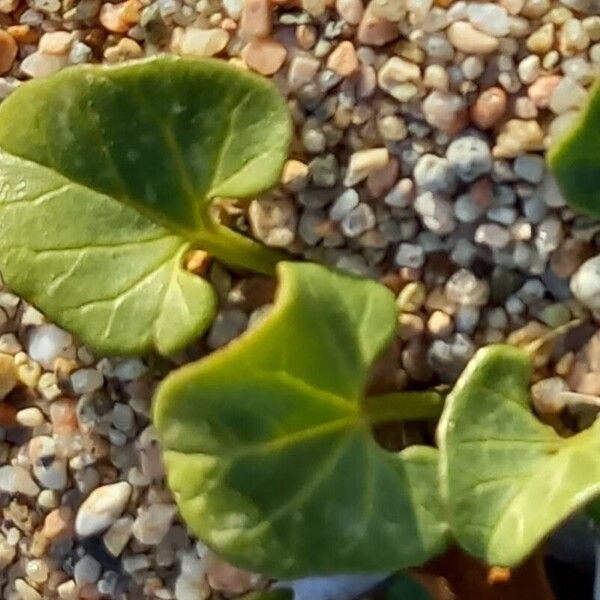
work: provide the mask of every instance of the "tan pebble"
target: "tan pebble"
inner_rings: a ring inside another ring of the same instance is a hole
[[[12,356],[0,353],[0,400],[4,399],[14,388],[16,386],[18,379],[18,373]]]
[[[561,54],[565,56],[572,56],[587,49],[590,44],[590,38],[581,21],[574,18],[570,18],[563,24],[559,33],[559,46]]]
[[[64,398],[55,401],[50,404],[49,412],[54,434],[58,436],[67,436],[75,433],[78,429],[78,422],[76,412],[76,401],[68,398]]]
[[[357,37],[358,42],[362,44],[374,46],[382,46],[398,38],[401,33],[396,23],[377,17],[373,12],[369,4],[362,17],[358,28]]]
[[[544,146],[544,133],[539,123],[533,120],[529,120],[511,119],[504,124],[498,136],[494,147],[492,153],[495,158],[513,158],[525,152],[543,150]]]
[[[434,90],[427,96],[422,105],[423,112],[425,119],[429,124],[450,135],[456,134],[467,126],[469,120],[468,109],[466,102],[461,96],[453,93]]]
[[[291,191],[300,191],[306,187],[309,174],[308,166],[299,160],[291,159],[285,163],[282,173],[281,180],[282,185]]]
[[[371,173],[386,166],[389,160],[389,154],[387,148],[372,148],[374,149],[361,150],[353,153],[350,158],[346,175],[344,181],[345,187],[351,187],[363,180]]]
[[[128,38],[123,38],[114,46],[108,47],[104,52],[104,57],[107,63],[112,64],[121,62],[132,59],[144,57],[144,52],[140,45],[135,40]]]
[[[37,30],[33,28],[28,25],[14,25],[6,28],[6,32],[15,39],[18,43],[23,44],[36,44],[39,40],[40,36]]]
[[[451,317],[441,310],[437,310],[432,313],[427,322],[427,328],[430,334],[439,337],[447,336],[453,331],[453,322]]]
[[[381,168],[375,170],[368,175],[366,185],[372,197],[378,199],[387,192],[388,192],[397,180],[399,172],[399,164],[397,158],[391,158],[387,164]]]
[[[532,84],[528,88],[527,92],[528,96],[533,102],[537,108],[546,108],[549,106],[550,100],[554,92],[561,81],[562,77],[558,75],[546,75],[541,77],[540,77]]]
[[[360,23],[364,10],[363,4],[361,0],[336,0],[335,5],[337,11],[344,21],[352,25],[357,25]]]
[[[186,29],[183,33],[181,41],[181,53],[185,55],[191,55],[203,57],[211,57],[216,55],[223,51],[229,42],[230,36],[228,32],[220,28],[208,29],[207,30],[191,27]]]
[[[600,41],[600,15],[596,15],[585,18],[582,22],[582,25],[590,38],[591,42],[596,42]]]
[[[16,419],[19,424],[25,427],[31,427],[29,428],[37,427],[43,424],[45,420],[42,412],[39,408],[35,407],[30,407],[19,410],[16,416]]]
[[[406,15],[407,8],[405,0],[370,0],[369,7],[375,16],[393,22],[398,22],[403,19]]]
[[[309,25],[301,24],[296,28],[295,32],[296,40],[301,48],[305,50],[308,50],[313,47],[316,42],[317,38],[317,34],[315,28]]]
[[[449,40],[456,49],[469,54],[488,54],[497,50],[499,46],[499,39],[478,30],[469,23],[460,21],[451,24],[446,33]]]
[[[375,69],[370,65],[361,64],[359,74],[357,89],[358,98],[366,98],[372,95],[377,86],[377,75]]]
[[[590,244],[584,241],[571,238],[567,238],[551,256],[550,261],[550,266],[553,272],[560,278],[570,278],[582,264],[593,255],[593,250]]]
[[[488,129],[495,126],[505,114],[507,106],[507,94],[502,88],[495,86],[484,91],[479,95],[471,108],[471,119],[475,125],[481,129]]]
[[[255,579],[255,575],[247,571],[242,570],[223,561],[215,556],[212,555],[207,559],[208,565],[206,572],[207,579],[211,589],[224,593],[228,596],[237,596],[247,591],[256,585]]]
[[[257,38],[248,43],[242,51],[241,56],[249,67],[253,70],[263,75],[272,75],[280,69],[285,61],[287,55],[287,51],[285,47],[277,41],[268,38],[262,39]]]
[[[343,41],[337,46],[329,56],[327,62],[327,67],[342,77],[347,77],[356,71],[359,64],[356,52],[354,46],[350,41]]]
[[[19,4],[19,0],[0,0],[0,13],[8,14],[12,12],[17,8]]]
[[[52,540],[69,535],[73,529],[74,515],[72,510],[68,506],[64,505],[51,511],[45,518],[42,533],[47,539]]]
[[[581,379],[577,386],[576,391],[583,394],[590,394],[596,396],[600,395],[600,372],[587,372]]]
[[[319,18],[325,14],[327,6],[324,0],[301,0],[300,4],[303,11],[304,11],[314,18]]]
[[[56,31],[58,32],[46,33],[40,38],[38,50],[47,54],[62,56],[68,53],[70,47],[73,40],[73,35],[71,32],[63,31]]]
[[[256,37],[263,37],[268,36],[271,32],[271,12],[269,0],[244,0],[241,17],[240,29],[240,33],[244,38],[249,39]]]
[[[226,18],[221,21],[220,26],[223,30],[225,30],[229,32],[233,32],[237,30],[238,25],[237,25],[236,21],[230,18]]]
[[[202,250],[193,250],[186,256],[185,265],[186,270],[200,276],[204,276],[206,275],[211,264],[211,258],[209,254]]]
[[[399,313],[399,335],[404,341],[422,335],[424,331],[424,326],[423,319],[417,315],[409,313]]]
[[[417,83],[421,81],[421,72],[418,66],[410,62],[397,57],[392,57],[385,62],[378,73],[378,84],[380,88],[398,100],[405,101],[416,95],[418,91]]]
[[[534,32],[527,38],[526,45],[531,52],[541,55],[545,54],[552,49],[554,42],[555,28],[552,23],[546,23]]]
[[[523,8],[525,4],[525,0],[500,0],[500,5],[504,7],[508,13],[512,15],[516,15],[520,13]]]
[[[319,60],[310,56],[300,55],[293,58],[288,68],[287,79],[289,85],[292,89],[296,89],[312,81],[318,72],[321,65]]]
[[[16,58],[18,50],[18,45],[14,38],[11,35],[0,29],[0,74],[4,74],[10,70]]]
[[[128,0],[125,2],[115,4],[107,3],[103,4],[100,11],[99,19],[104,28],[115,33],[125,33],[135,24],[139,22],[139,16],[141,5],[137,0]]]

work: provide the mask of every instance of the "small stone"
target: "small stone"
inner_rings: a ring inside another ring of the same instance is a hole
[[[14,362],[13,357],[7,354],[0,353],[0,401],[2,400],[14,389],[18,382],[17,369]]]
[[[553,272],[560,278],[565,279],[571,277],[576,270],[588,259],[592,256],[593,252],[591,247],[587,242],[570,238],[567,238],[552,255],[550,261],[550,266]]]
[[[282,172],[281,183],[285,188],[291,191],[298,192],[305,189],[308,181],[309,171],[308,167],[305,163],[295,159],[290,159],[285,164]]]
[[[425,261],[425,253],[422,246],[409,243],[401,243],[398,247],[394,260],[396,265],[400,267],[408,267],[418,269],[424,265]]]
[[[129,38],[122,38],[116,45],[106,48],[104,52],[104,59],[109,64],[113,64],[133,59],[144,57],[144,52],[141,46],[136,41]]]
[[[353,153],[350,157],[348,167],[344,181],[345,187],[351,187],[363,180],[372,172],[385,166],[389,160],[389,154],[387,148],[373,148],[371,149],[358,151]]]
[[[19,600],[42,600],[42,596],[40,594],[35,588],[31,586],[23,579],[16,579],[14,583],[15,589],[18,595]]]
[[[359,63],[354,45],[349,41],[342,41],[333,51],[329,56],[327,60],[327,68],[330,69],[336,73],[341,77],[347,77],[353,73],[358,69]]]
[[[79,590],[77,588],[77,584],[71,579],[64,582],[57,586],[57,591],[58,595],[61,600],[80,600]]]
[[[25,427],[33,428],[42,425],[45,421],[44,416],[42,412],[39,408],[35,407],[30,407],[17,412],[16,419],[19,424]]]
[[[582,264],[571,278],[570,286],[573,294],[579,302],[594,312],[600,311],[600,254],[589,259]]]
[[[118,482],[113,484],[104,485],[96,489],[84,500],[77,513],[75,524],[75,529],[78,535],[85,537],[94,535],[101,532],[111,526],[123,512],[129,500],[132,489],[128,482]]]
[[[415,166],[413,172],[414,181],[420,191],[436,191],[452,193],[456,187],[456,175],[452,165],[447,159],[431,154],[425,154],[420,157]]]
[[[73,574],[75,582],[79,587],[89,583],[95,583],[101,575],[101,565],[98,561],[88,554],[85,554],[75,565]]]
[[[10,14],[17,8],[19,4],[19,0],[0,0],[0,13],[6,14]]]
[[[61,538],[66,537],[72,533],[73,527],[73,510],[67,506],[61,506],[49,512],[44,521],[42,532],[45,538],[52,541]]]
[[[255,586],[255,575],[247,571],[238,568],[229,564],[215,556],[211,555],[208,559],[208,566],[206,572],[207,579],[211,589],[215,590],[222,593],[228,597],[238,596],[245,593]]]
[[[36,496],[39,492],[39,488],[32,478],[27,470],[20,466],[6,465],[0,467],[0,491],[6,492],[11,494],[20,493],[29,496]]]
[[[49,436],[36,436],[29,441],[28,452],[30,462],[33,468],[33,472],[38,481],[47,489],[58,490],[65,489],[67,482],[66,459],[56,457],[56,444],[53,438]]]
[[[335,4],[337,12],[349,25],[357,25],[360,23],[363,13],[363,4],[361,0],[336,0]]]
[[[104,379],[101,373],[95,369],[90,368],[88,369],[80,369],[72,373],[70,377],[70,380],[73,391],[76,395],[80,395],[93,392],[102,388],[104,384]]]
[[[392,57],[385,62],[378,73],[378,83],[379,87],[395,98],[402,101],[406,101],[418,93],[418,89],[416,85],[421,80],[421,72],[419,66],[398,57]]]
[[[251,202],[248,213],[253,235],[267,245],[273,247],[287,247],[292,243],[295,237],[297,222],[296,208],[292,202],[286,198],[275,199],[269,198],[262,198]]]
[[[447,196],[438,192],[425,192],[418,195],[414,202],[414,206],[415,210],[420,216],[424,226],[429,230],[439,235],[451,233],[455,229],[456,225],[453,213],[452,205]]]
[[[584,105],[588,96],[587,90],[581,85],[569,77],[563,77],[554,90],[550,99],[548,106],[553,112],[559,115],[573,109],[578,109]]]
[[[287,56],[287,50],[282,44],[270,38],[261,39],[257,38],[249,42],[242,51],[241,56],[249,67],[253,70],[263,75],[267,76],[275,74],[282,66]]]
[[[321,64],[319,60],[310,56],[300,55],[293,58],[290,64],[287,75],[288,83],[291,89],[297,89],[311,82],[316,76],[320,68]]]
[[[462,97],[456,94],[434,90],[423,101],[422,108],[425,119],[430,125],[449,135],[453,135],[464,129],[468,122],[468,111],[466,102]]]
[[[527,39],[526,44],[528,49],[532,52],[539,55],[543,55],[550,51],[554,43],[555,27],[552,23],[546,23],[530,35]]]
[[[369,3],[361,18],[357,33],[357,39],[359,43],[371,46],[382,46],[394,40],[399,37],[400,31],[397,24],[391,21],[379,17],[373,12],[372,3]]]
[[[414,197],[414,184],[411,178],[403,178],[389,191],[384,198],[384,203],[391,207],[404,208],[409,207]]]
[[[27,351],[30,357],[46,369],[53,370],[55,360],[59,357],[65,356],[73,344],[73,338],[69,333],[52,324],[44,324],[32,329],[28,338]]]
[[[341,228],[345,236],[351,238],[357,237],[375,226],[376,220],[374,213],[370,206],[364,203],[360,203],[347,214],[343,218],[341,222]]]
[[[526,181],[536,184],[541,182],[544,176],[545,164],[543,157],[536,154],[523,154],[516,158],[513,165],[513,170],[517,176]]]
[[[446,31],[449,40],[456,49],[462,52],[470,54],[488,54],[496,51],[499,46],[499,42],[497,38],[482,32],[474,28],[472,24],[460,21],[451,24]]]
[[[474,239],[476,243],[488,246],[489,247],[498,249],[506,247],[511,239],[510,233],[506,228],[494,223],[489,224],[483,224],[479,226],[475,232]]]
[[[125,33],[134,25],[139,22],[140,10],[141,6],[138,0],[127,0],[124,2],[112,4],[108,2],[102,5],[99,16],[100,22],[105,29],[114,33]]]
[[[340,221],[354,209],[359,204],[359,196],[355,189],[349,188],[344,191],[335,201],[330,209],[329,214],[330,218],[334,221]]]
[[[587,49],[590,44],[590,37],[579,19],[573,18],[569,18],[562,26],[559,33],[559,45],[560,51],[563,56],[572,56]]]
[[[71,399],[64,398],[55,401],[50,406],[49,410],[53,433],[59,436],[69,436],[78,430],[78,423],[76,410],[77,402]]]
[[[528,96],[533,102],[537,108],[547,108],[554,93],[559,84],[562,80],[562,77],[558,75],[546,75],[540,77],[530,85],[527,91]]]
[[[203,57],[211,57],[217,55],[226,47],[230,37],[228,32],[220,28],[208,29],[201,29],[194,27],[187,27],[183,33],[180,46],[181,54]]]
[[[510,30],[510,21],[505,8],[500,5],[489,2],[477,3],[473,2],[468,4],[467,12],[468,18],[471,24],[480,31],[495,37],[503,37],[508,35]]]
[[[446,283],[445,292],[449,300],[463,306],[485,306],[488,302],[490,294],[490,288],[487,281],[478,279],[472,272],[466,269],[460,269],[451,276]]]
[[[247,328],[248,317],[244,312],[238,309],[221,310],[214,321],[207,338],[207,343],[210,348],[214,349],[219,348],[225,345],[241,334]]]
[[[156,545],[161,542],[169,530],[173,519],[177,512],[176,506],[172,504],[155,503],[150,506],[143,506],[138,508],[137,515],[132,530],[134,537],[142,543],[146,545]]]
[[[18,52],[18,44],[12,36],[5,31],[0,29],[0,74],[8,73],[12,67]]]
[[[270,4],[268,0],[244,0],[241,16],[240,29],[240,34],[247,39],[258,37],[267,37],[271,32],[271,17]]]
[[[388,192],[397,180],[399,172],[399,161],[393,156],[386,165],[379,169],[373,171],[367,176],[366,186],[372,198],[378,199],[387,192]]]
[[[492,168],[492,156],[488,145],[486,141],[478,136],[466,135],[451,142],[446,151],[446,157],[460,179],[466,182],[471,182],[483,175],[491,172]]]
[[[531,396],[533,406],[538,413],[545,414],[559,414],[565,408],[565,401],[561,398],[561,393],[570,391],[566,382],[561,377],[553,377],[538,381],[531,388]]]
[[[112,412],[112,423],[115,428],[125,432],[131,431],[135,425],[135,419],[133,411],[129,405],[122,403],[115,403]]]
[[[60,57],[46,54],[39,52],[34,52],[26,57],[21,63],[20,66],[21,71],[26,75],[33,78],[45,77],[54,74],[63,68],[67,63],[66,57]]]
[[[73,39],[73,35],[71,32],[63,31],[56,31],[58,32],[46,33],[40,38],[38,50],[47,54],[62,56],[66,55],[69,51]]]
[[[511,119],[504,124],[498,136],[494,147],[492,153],[495,158],[513,158],[525,152],[543,150],[544,146],[544,133],[539,123],[533,120],[529,120]]]
[[[132,535],[134,519],[130,516],[126,516],[118,519],[114,522],[102,537],[104,545],[110,554],[115,557],[119,557],[127,545]]]

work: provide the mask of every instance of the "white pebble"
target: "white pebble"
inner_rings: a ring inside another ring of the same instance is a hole
[[[402,243],[399,245],[394,259],[397,266],[402,267],[421,268],[425,261],[425,253],[421,245],[406,243]]]
[[[468,18],[471,24],[479,30],[495,37],[503,37],[509,34],[510,28],[510,21],[506,10],[498,4],[487,2],[481,3],[473,2],[468,4],[467,13]]]
[[[42,412],[39,408],[35,407],[32,407],[20,410],[19,410],[16,416],[16,419],[19,424],[25,427],[33,428],[43,424],[45,420]]]
[[[491,224],[483,224],[479,226],[475,232],[474,241],[479,244],[485,245],[491,248],[503,248],[510,242],[511,236],[507,229],[499,225],[493,223]]]
[[[345,187],[351,187],[363,180],[371,173],[386,166],[389,161],[389,154],[387,148],[372,148],[374,149],[363,150],[355,152],[351,155],[344,181]]]
[[[92,392],[101,389],[104,383],[104,379],[101,373],[95,369],[90,368],[88,369],[80,369],[72,373],[70,377],[71,385],[75,394],[80,395]]]
[[[468,182],[473,181],[482,175],[491,172],[492,168],[492,158],[489,146],[485,140],[477,136],[470,135],[466,135],[453,141],[448,147],[446,153],[447,158],[461,180]]]
[[[90,536],[98,533],[110,527],[123,512],[129,500],[132,489],[128,482],[118,482],[113,484],[109,484],[96,489],[86,498],[78,510],[75,522],[75,530],[79,536]]]
[[[49,370],[53,369],[54,362],[57,358],[65,355],[73,343],[72,335],[53,324],[44,324],[40,326],[32,328],[28,338],[27,351],[30,357],[44,368]]]
[[[177,512],[176,506],[172,504],[167,504],[157,503],[150,506],[142,506],[138,508],[137,516],[132,529],[134,537],[142,543],[148,545],[156,545],[161,542],[169,530],[173,519]]]
[[[448,198],[442,194],[437,192],[424,192],[415,199],[414,206],[415,210],[421,217],[424,226],[429,230],[437,234],[442,235],[452,232],[455,228],[456,224],[454,219],[452,205]]]
[[[20,493],[29,496],[36,496],[39,492],[39,488],[27,470],[19,466],[5,465],[0,468],[0,491],[11,493]]]

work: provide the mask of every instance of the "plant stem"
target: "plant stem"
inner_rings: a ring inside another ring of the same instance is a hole
[[[274,277],[277,263],[283,260],[291,260],[291,256],[281,252],[268,248],[257,242],[211,219],[204,224],[196,239],[198,246],[212,255],[231,266],[241,268]]]
[[[362,410],[372,424],[379,424],[392,421],[436,419],[440,416],[444,405],[444,398],[440,393],[433,391],[426,391],[422,392],[397,392],[367,397],[362,404]]]

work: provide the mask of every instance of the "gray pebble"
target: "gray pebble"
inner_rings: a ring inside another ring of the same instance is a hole
[[[458,177],[464,181],[469,182],[473,181],[482,175],[491,172],[492,166],[492,156],[487,142],[477,136],[467,135],[453,141],[448,147],[445,155],[454,168]]]
[[[456,187],[456,176],[450,163],[447,159],[431,154],[424,154],[416,163],[413,173],[415,183],[420,190],[424,191],[452,193]]]

